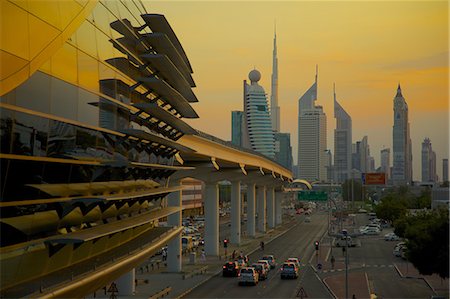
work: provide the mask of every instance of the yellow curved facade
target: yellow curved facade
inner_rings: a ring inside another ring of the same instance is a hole
[[[98,0],[74,1],[76,0],[58,1],[21,1],[8,0],[0,2],[0,10],[2,14],[1,22],[0,63],[0,96],[5,94],[24,82],[54,54],[58,51],[76,30],[90,13],[96,4]]]

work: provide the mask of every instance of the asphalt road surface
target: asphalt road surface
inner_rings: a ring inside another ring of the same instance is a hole
[[[229,277],[215,276],[189,293],[185,298],[295,298],[298,292],[302,287],[308,295],[308,297],[323,298],[329,298],[331,297],[327,290],[310,267],[308,263],[314,251],[314,241],[321,239],[327,228],[327,215],[324,213],[319,213],[311,216],[311,223],[304,223],[299,219],[299,223],[286,233],[271,242],[266,244],[264,251],[257,251],[249,256],[250,262],[257,261],[263,254],[273,254],[277,260],[278,264],[276,268],[270,271],[267,279],[259,282],[258,286],[238,286],[238,278],[234,277]],[[300,276],[298,279],[286,280],[281,280],[280,275],[280,269],[282,262],[290,257],[298,257],[302,265],[300,271]]]

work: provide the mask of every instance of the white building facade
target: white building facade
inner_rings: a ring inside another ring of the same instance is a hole
[[[315,102],[317,99],[317,72],[316,78],[314,83],[299,100],[298,133],[298,177],[310,181],[327,181],[327,173],[326,164],[327,160],[326,123],[326,115],[323,111],[322,106],[316,106]]]
[[[268,103],[264,89],[258,83],[261,77],[260,72],[255,69],[249,73],[250,85],[244,80],[244,125],[242,137],[243,141],[242,146],[250,148],[267,156],[273,159],[275,155],[275,143]]]

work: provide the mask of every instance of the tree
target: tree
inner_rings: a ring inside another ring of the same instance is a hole
[[[422,212],[416,215],[405,216],[395,222],[395,232],[400,236],[407,238],[407,257],[419,271],[423,275],[437,274],[442,278],[449,278],[449,211],[445,207],[437,210],[427,211]]]
[[[405,200],[394,198],[391,194],[383,198],[380,204],[375,207],[375,211],[378,218],[386,220],[392,223],[396,220],[399,219],[407,213],[406,203]]]

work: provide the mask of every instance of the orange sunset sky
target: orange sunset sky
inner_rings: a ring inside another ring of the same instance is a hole
[[[442,179],[442,159],[449,157],[448,50],[448,17],[449,9],[447,1],[400,1],[396,2],[378,1],[367,2],[321,1],[308,2],[302,1],[250,1],[246,2],[232,1],[225,2],[213,1],[144,1],[148,12],[164,14],[179,38],[191,62],[197,87],[193,89],[200,102],[193,105],[200,116],[198,120],[188,121],[193,127],[226,140],[231,140],[231,110],[243,110],[242,83],[254,66],[262,73],[261,84],[270,98],[274,25],[276,19],[279,71],[279,105],[281,109],[281,131],[291,133],[294,163],[297,159],[297,135],[298,99],[314,82],[315,64],[319,64],[318,89],[318,105],[322,105],[327,115],[328,148],[334,152],[333,82],[336,82],[337,99],[353,119],[353,142],[361,140],[364,135],[368,135],[371,154],[375,159],[376,168],[380,165],[380,150],[385,147],[391,148],[391,165],[392,153],[393,101],[399,81],[409,108],[413,149],[414,179],[421,180],[421,144],[425,137],[429,137],[437,156],[437,173]]]

